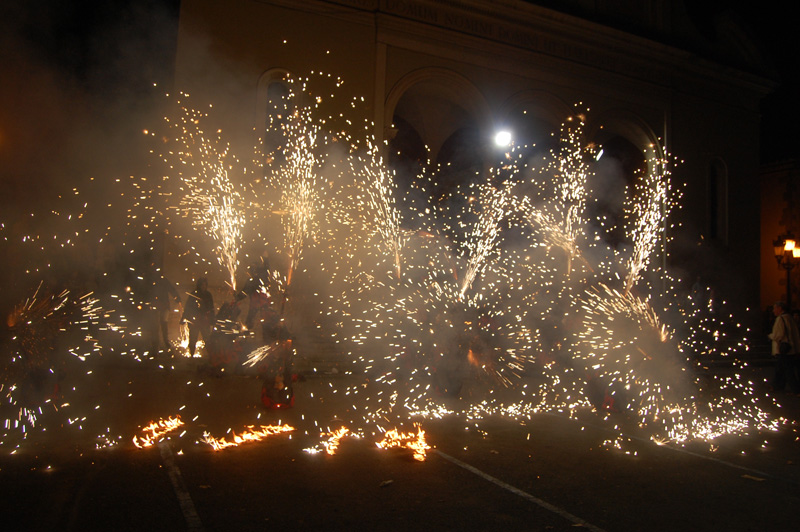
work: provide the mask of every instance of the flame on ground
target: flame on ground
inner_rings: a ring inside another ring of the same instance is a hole
[[[176,429],[184,423],[180,420],[180,416],[160,420],[157,422],[152,422],[141,430],[144,433],[141,437],[137,436],[133,436],[133,442],[136,447],[141,448],[150,447],[156,443],[166,434]]]
[[[284,425],[274,425],[262,426],[258,430],[252,425],[247,427],[247,430],[238,435],[233,433],[233,441],[228,441],[223,437],[218,439],[205,432],[201,441],[211,446],[215,451],[249,442],[259,441],[273,435],[294,431],[294,427],[284,423]]]
[[[325,448],[327,454],[332,455],[336,452],[339,446],[340,440],[350,432],[348,428],[343,427],[338,430],[334,431],[329,434],[328,440],[321,443]]]
[[[426,458],[426,453],[430,446],[426,444],[425,436],[425,432],[419,425],[415,425],[418,432],[402,433],[396,429],[386,432],[382,441],[375,444],[381,449],[400,448],[406,448],[413,451],[413,458],[418,461],[424,461]]]

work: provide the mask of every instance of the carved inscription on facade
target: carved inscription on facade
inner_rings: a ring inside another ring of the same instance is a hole
[[[518,26],[500,24],[492,20],[442,6],[435,6],[430,3],[412,0],[384,0],[380,10],[391,14],[501,42],[513,45],[521,48],[557,56],[580,62],[597,64],[606,60],[584,47],[570,44],[563,39],[553,38],[539,32]]]
[[[361,9],[373,11],[378,8],[378,0],[331,0],[336,3]]]

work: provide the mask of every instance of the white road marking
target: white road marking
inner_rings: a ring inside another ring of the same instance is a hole
[[[787,482],[791,484],[797,484],[796,480],[791,479],[749,467],[733,463],[722,459],[695,452],[669,444],[663,444],[658,446],[658,448],[668,449],[674,452],[686,454],[701,459],[718,463],[728,467],[745,471],[759,476],[781,481]],[[654,444],[651,439],[627,434],[619,432],[621,436],[646,444]],[[589,427],[603,431],[616,433],[607,427],[590,423],[582,423],[582,426]],[[548,413],[543,414],[562,420],[565,420],[575,424],[575,421],[556,414]]]
[[[203,526],[189,493],[183,480],[179,469],[175,463],[174,457],[168,444],[162,441],[158,446],[174,490],[178,499],[185,520],[187,524],[187,529],[191,532],[203,532]]]
[[[560,508],[519,489],[496,478],[472,466],[438,450],[433,450],[436,454],[456,465],[480,477],[545,509],[562,517],[571,522],[594,532],[604,532],[604,530]]]

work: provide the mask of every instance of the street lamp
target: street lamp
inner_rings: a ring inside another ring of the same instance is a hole
[[[786,269],[786,301],[787,307],[791,312],[791,281],[790,272],[800,261],[800,248],[796,247],[796,242],[791,232],[784,235],[780,235],[773,243],[775,257],[779,267]]]

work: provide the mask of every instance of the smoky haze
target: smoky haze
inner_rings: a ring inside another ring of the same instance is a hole
[[[146,161],[142,161],[143,150],[138,149],[144,124],[153,122],[156,97],[164,94],[162,88],[153,87],[168,85],[172,77],[177,26],[178,1],[78,2],[61,2],[50,0],[35,0],[26,2],[4,2],[0,8],[0,128],[0,177],[3,231],[6,242],[16,243],[25,235],[45,234],[59,222],[46,218],[54,211],[61,213],[85,204],[87,211],[107,200],[110,191],[102,185],[122,176],[135,175]],[[22,285],[17,275],[28,267],[24,257],[25,251],[13,248],[5,250],[10,258],[9,285]],[[99,233],[108,222],[102,215],[92,230]],[[3,301],[14,295],[7,285]],[[91,179],[95,185],[91,189],[85,186]],[[80,197],[74,197],[74,190],[80,190]],[[27,291],[28,287],[18,286],[19,291]]]

